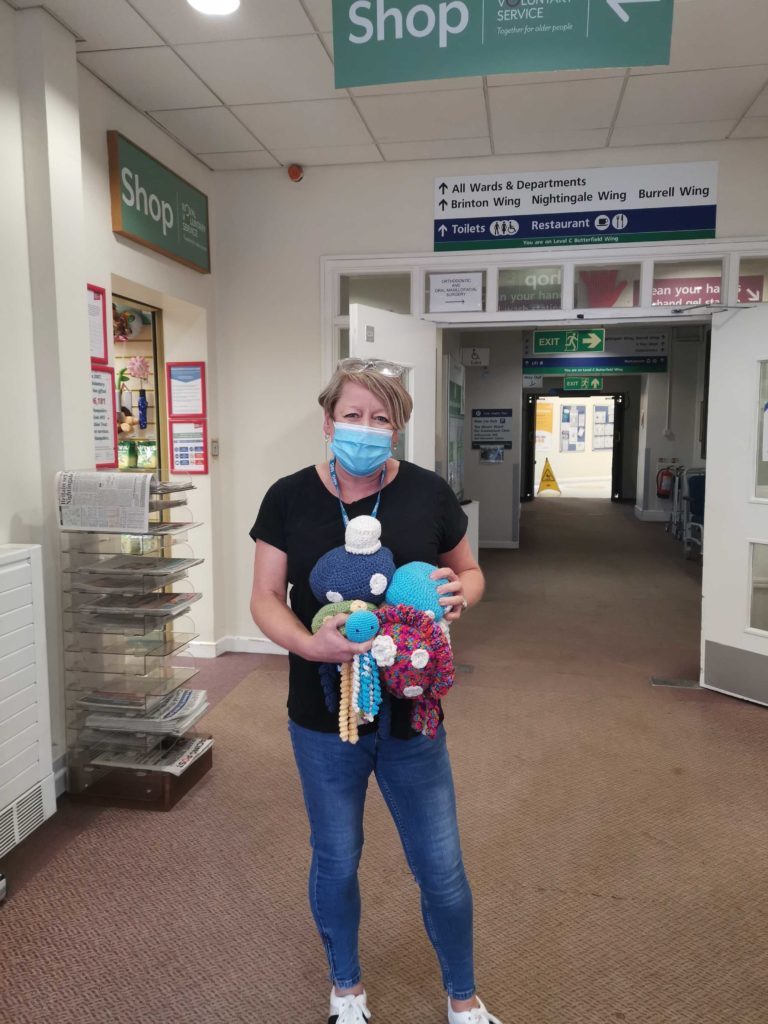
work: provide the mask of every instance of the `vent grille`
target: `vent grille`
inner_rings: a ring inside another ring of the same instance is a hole
[[[45,819],[42,792],[42,788],[39,784],[17,802],[18,833],[20,842],[22,840],[43,823]]]
[[[14,811],[13,804],[0,813],[0,857],[4,856],[16,845],[16,841],[14,825]]]

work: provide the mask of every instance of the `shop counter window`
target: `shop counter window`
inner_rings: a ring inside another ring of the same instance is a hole
[[[574,306],[578,309],[591,309],[630,308],[638,306],[640,302],[640,286],[641,268],[639,264],[624,265],[620,264],[608,266],[592,266],[577,268],[575,275]]]
[[[659,306],[687,307],[718,304],[724,301],[722,293],[722,262],[687,262],[673,263],[656,263],[654,269],[653,292],[652,305]]]
[[[387,274],[352,275],[340,275],[339,316],[348,316],[350,304],[360,304],[401,314],[411,314],[411,273],[391,273]]]
[[[751,304],[768,302],[768,257],[762,258],[745,258],[740,261],[738,303]]]
[[[498,311],[545,310],[562,308],[562,285],[563,271],[561,266],[550,266],[544,267],[529,266],[514,268],[500,268],[498,275]]]

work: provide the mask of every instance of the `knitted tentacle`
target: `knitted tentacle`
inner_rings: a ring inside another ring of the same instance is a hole
[[[342,741],[347,742],[350,738],[349,722],[350,716],[352,689],[352,672],[350,663],[346,663],[341,666],[341,690],[339,712],[339,734]]]

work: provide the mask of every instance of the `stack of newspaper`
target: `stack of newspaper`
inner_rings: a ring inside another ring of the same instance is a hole
[[[111,708],[109,713],[92,713],[87,715],[84,724],[91,729],[119,732],[182,735],[208,710],[207,690],[178,689],[142,714],[137,714],[131,711],[120,713],[115,708]]]
[[[179,776],[195,761],[213,745],[213,739],[209,737],[191,737],[173,746],[170,750],[162,749],[154,749],[150,751],[124,751],[104,752],[93,759],[92,764],[104,767],[134,768],[144,770],[164,772]]]

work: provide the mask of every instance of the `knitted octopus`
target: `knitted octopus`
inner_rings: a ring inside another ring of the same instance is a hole
[[[320,666],[320,676],[328,709],[339,714],[339,735],[343,741],[357,742],[359,724],[379,718],[379,732],[388,735],[390,710],[388,695],[412,700],[411,725],[416,730],[434,738],[439,724],[439,701],[453,683],[453,666],[450,645],[437,590],[441,582],[429,579],[436,567],[415,561],[395,570],[392,552],[381,546],[379,521],[364,515],[350,521],[345,532],[345,545],[329,552],[318,561],[310,575],[310,586],[318,601],[327,601],[312,621],[312,631],[316,633],[326,618],[344,611],[350,615],[342,630],[349,640],[359,643],[374,641],[370,652],[355,656],[350,664]]]

